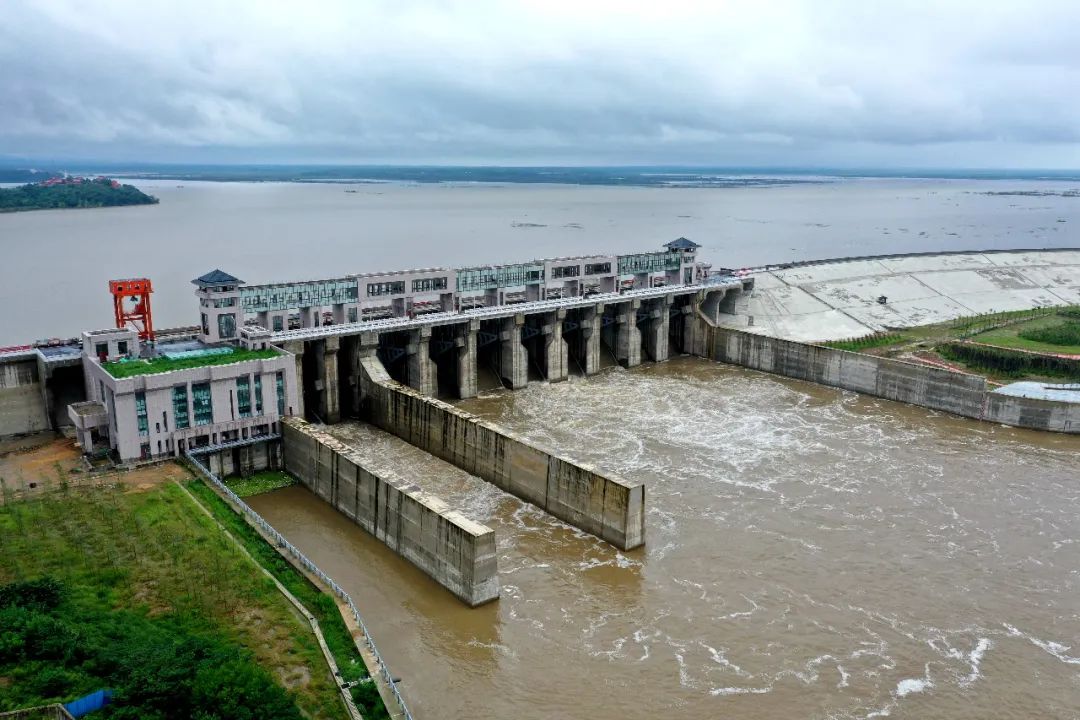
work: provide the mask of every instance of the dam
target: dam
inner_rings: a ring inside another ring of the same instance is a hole
[[[8,349],[1,397],[5,435],[66,427],[86,446],[133,465],[196,451],[220,475],[278,466],[297,477],[302,485],[251,498],[251,505],[355,596],[404,686],[415,717],[482,715],[630,717],[669,712],[767,717],[804,714],[862,717],[903,707],[930,714],[940,701],[985,716],[1021,692],[1027,709],[1053,716],[1072,706],[1069,616],[1075,516],[1070,509],[1078,424],[1074,404],[998,398],[978,377],[820,346],[830,316],[851,319],[840,338],[901,326],[886,310],[916,323],[998,309],[1071,304],[1080,283],[1075,251],[942,254],[714,270],[693,259],[689,278],[666,247],[644,279],[612,272],[612,283],[555,281],[542,261],[533,286],[457,291],[456,270],[395,281],[393,273],[276,286],[249,285],[220,270],[196,278],[197,325],[157,333],[150,361],[136,329],[89,330],[80,340]],[[583,674],[621,692],[566,695]],[[516,282],[527,276],[493,268],[487,283]],[[886,283],[934,287],[907,299]],[[585,277],[591,258],[558,260]],[[922,581],[913,585],[908,570],[918,564]]]
[[[156,333],[150,328],[149,280],[117,281],[117,328],[85,331],[80,343],[14,348],[3,354],[4,435],[70,425],[87,455],[110,455],[125,464],[198,453],[221,476],[280,467],[472,607],[501,596],[491,530],[392,469],[375,466],[317,428],[360,419],[435,458],[625,552],[647,543],[648,490],[643,482],[598,468],[454,405],[477,397],[482,375],[513,391],[597,375],[604,365],[630,369],[680,356],[695,356],[995,423],[1068,433],[1080,432],[1080,404],[1063,391],[1048,399],[996,391],[980,376],[801,342],[919,324],[992,310],[1072,304],[1080,298],[1080,250],[969,253],[861,258],[743,270],[717,269],[697,259],[698,244],[681,237],[655,252],[567,257],[507,265],[358,274],[314,281],[256,285],[218,269],[194,279],[200,324],[192,328]],[[144,326],[126,327],[119,319],[124,296],[141,292]]]

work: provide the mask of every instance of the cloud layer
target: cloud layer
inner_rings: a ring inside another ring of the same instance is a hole
[[[1074,0],[1033,2],[776,0],[765,2],[670,0],[651,2],[600,0],[451,1],[375,0],[180,2],[6,0],[0,26],[0,154],[129,160],[282,162],[589,163],[797,164],[1080,167],[1080,43],[1074,42],[1080,7]]]

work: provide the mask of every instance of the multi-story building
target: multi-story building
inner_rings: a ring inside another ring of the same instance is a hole
[[[186,450],[276,435],[280,419],[291,414],[298,401],[294,357],[268,344],[265,331],[260,328],[240,328],[237,344],[210,344],[198,338],[142,345],[134,331],[124,329],[83,332],[83,361],[87,401],[71,405],[68,411],[85,453],[108,448],[123,462],[182,455]],[[204,313],[204,336],[216,337],[228,334],[229,320],[215,321],[228,313]]]

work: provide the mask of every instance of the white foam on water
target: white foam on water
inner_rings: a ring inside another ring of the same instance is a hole
[[[920,694],[934,687],[934,684],[930,677],[930,672],[929,663],[925,667],[925,674],[923,678],[909,678],[900,680],[894,693],[896,697],[902,698],[912,694]]]
[[[1004,626],[1012,636],[1025,638],[1033,644],[1056,658],[1063,663],[1075,665],[1080,665],[1080,657],[1074,657],[1067,654],[1071,649],[1072,646],[1062,644],[1055,641],[1048,641],[1040,639],[1025,633],[1010,625],[1004,623]]]
[[[972,684],[981,676],[980,669],[980,664],[987,651],[992,645],[991,641],[987,638],[979,638],[976,646],[967,657],[967,661],[971,664],[971,671],[969,675],[960,682],[961,686],[966,686]]]
[[[772,691],[772,686],[761,688],[739,687],[734,687],[714,688],[709,691],[711,695],[716,696],[751,694],[766,694]]]

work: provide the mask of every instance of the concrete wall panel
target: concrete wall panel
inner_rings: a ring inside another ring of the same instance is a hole
[[[50,428],[36,360],[32,359],[0,364],[0,437],[42,431]]]
[[[373,424],[450,463],[542,508],[561,520],[594,534],[624,550],[644,544],[644,490],[641,483],[632,483],[571,462],[449,404],[423,395],[391,379],[376,357],[360,358],[360,386],[362,414]]]
[[[986,380],[979,376],[892,359],[766,337],[732,329],[707,327],[704,332],[711,336],[709,358],[719,361],[950,413],[971,418],[1036,429],[1080,434],[1080,404],[1039,400],[989,393]]]
[[[450,509],[441,499],[422,491],[419,487],[384,471],[377,474],[364,467],[362,462],[347,446],[299,419],[291,418],[282,422],[285,468],[307,487],[401,556],[415,565],[472,607],[497,599],[499,591],[494,531]]]

